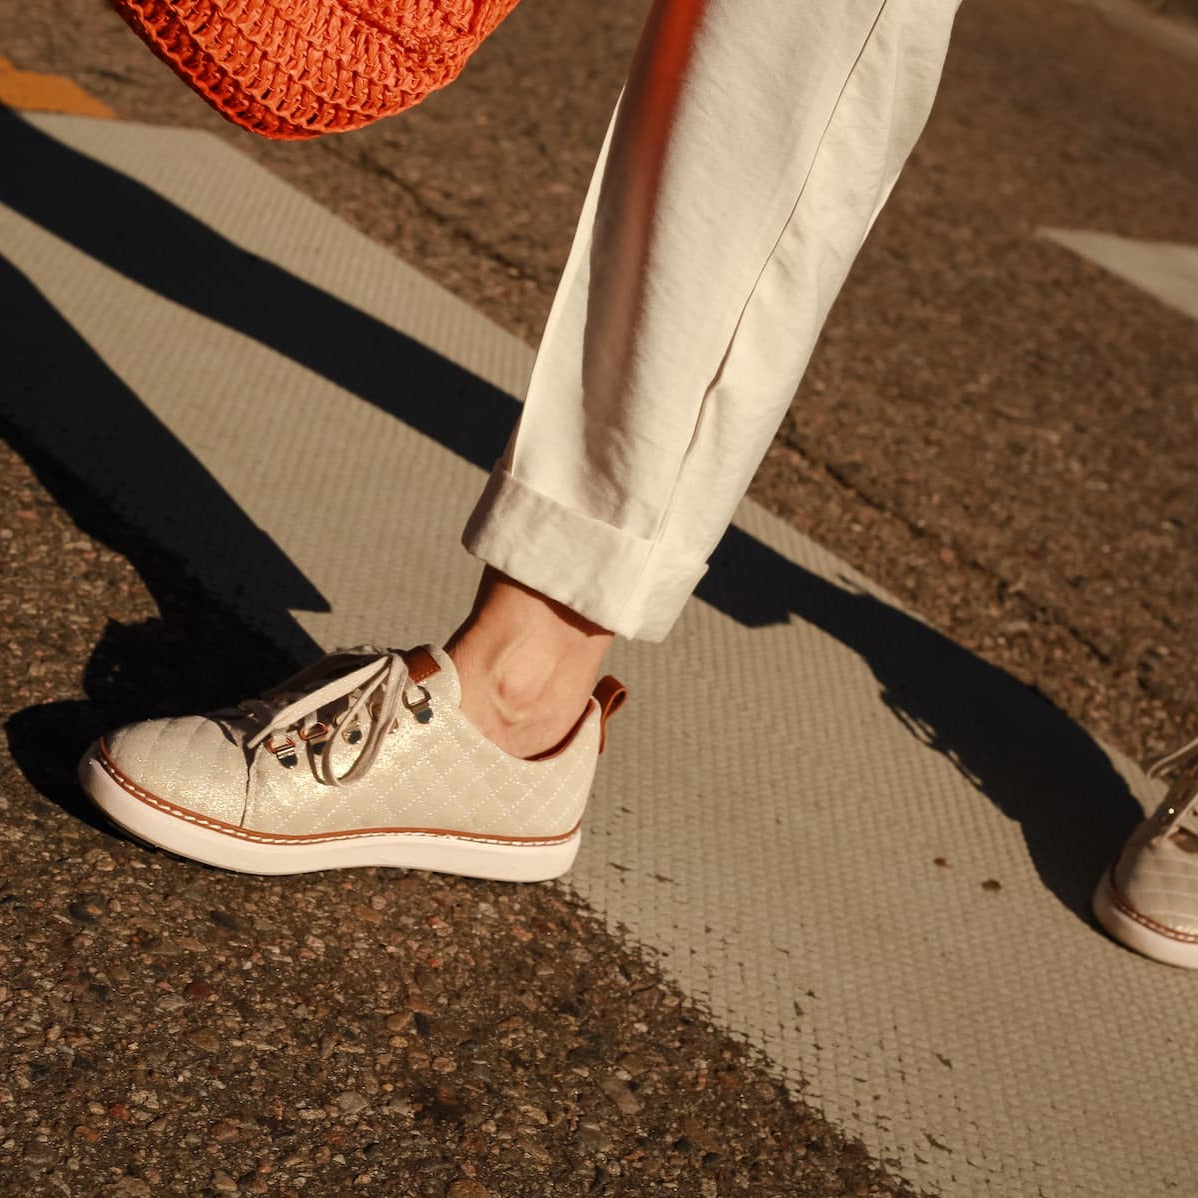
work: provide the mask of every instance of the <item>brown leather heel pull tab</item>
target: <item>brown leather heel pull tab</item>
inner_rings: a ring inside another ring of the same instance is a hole
[[[410,678],[412,682],[418,684],[426,680],[439,672],[441,668],[436,660],[426,647],[419,647],[402,652],[402,656],[407,664]]]
[[[614,676],[606,675],[598,682],[593,693],[600,709],[600,735],[599,752],[603,752],[606,740],[606,728],[608,720],[622,707],[628,696],[628,690]]]

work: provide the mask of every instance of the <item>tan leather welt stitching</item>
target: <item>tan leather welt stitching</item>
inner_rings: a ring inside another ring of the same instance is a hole
[[[295,835],[262,833],[230,824],[176,805],[140,787],[121,772],[109,756],[106,744],[100,741],[100,763],[105,772],[126,792],[146,805],[199,827],[253,843],[294,846],[377,836],[404,835],[468,841],[473,843],[518,846],[549,846],[566,842],[579,830],[580,822],[564,833],[550,837],[524,837],[480,834],[451,829],[408,827],[363,828],[337,832]]]
[[[1114,869],[1112,865],[1110,876],[1110,887],[1113,900],[1117,908],[1127,916],[1153,932],[1179,942],[1189,944],[1198,944],[1198,934],[1183,932],[1159,923],[1135,909],[1117,887],[1114,878]]]

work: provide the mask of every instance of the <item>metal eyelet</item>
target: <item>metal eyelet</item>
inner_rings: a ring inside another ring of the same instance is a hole
[[[348,729],[342,730],[341,735],[344,740],[349,744],[354,745],[360,742],[363,734],[360,727],[356,723]]]
[[[411,703],[406,692],[402,696],[402,701],[404,705],[412,714],[419,723],[425,724],[431,721],[433,717],[433,710],[431,706],[431,697],[429,691],[420,684],[416,684],[416,688],[422,696],[417,700]]]
[[[272,735],[265,743],[265,748],[274,755],[280,764],[286,768],[293,768],[298,762],[295,742],[289,737],[285,738],[281,743],[276,745]]]
[[[330,734],[330,726],[322,722],[317,722],[309,727],[299,731],[300,738],[306,743],[314,747],[322,746],[328,739]]]

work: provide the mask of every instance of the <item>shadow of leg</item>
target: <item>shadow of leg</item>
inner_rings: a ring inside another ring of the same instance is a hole
[[[291,609],[324,610],[326,602],[267,535],[256,527],[188,450],[132,394],[20,273],[0,258],[0,308],[7,314],[0,333],[0,372],[7,384],[0,396],[0,428],[82,530],[126,556],[144,580],[159,608],[161,618],[132,626],[110,621],[84,672],[87,701],[29,708],[8,717],[6,730],[14,759],[36,788],[72,813],[91,818],[74,778],[75,762],[90,742],[104,730],[136,718],[206,709],[260,690],[318,651],[290,614]],[[219,542],[221,553],[245,563],[238,616],[214,605],[187,575],[186,564],[198,561]],[[144,509],[165,513],[172,553],[155,548],[126,521]]]
[[[719,545],[698,594],[751,627],[801,617],[858,654],[875,674],[882,698],[912,735],[948,758],[973,787],[1020,825],[1030,856],[1045,886],[1070,910],[1089,923],[1089,898],[1095,882],[1141,815],[1141,809],[1106,754],[1080,726],[1035,691],[910,616],[864,592],[830,582],[793,563],[734,527]]]

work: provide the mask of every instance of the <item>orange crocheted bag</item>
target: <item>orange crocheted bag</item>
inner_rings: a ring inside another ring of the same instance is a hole
[[[116,9],[141,37],[189,85],[232,122],[269,138],[292,140],[354,129],[418,103],[430,92],[453,81],[470,55],[514,7],[518,0],[112,0]]]

